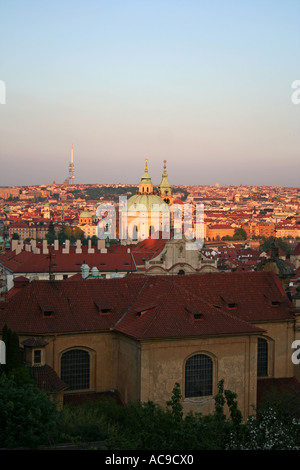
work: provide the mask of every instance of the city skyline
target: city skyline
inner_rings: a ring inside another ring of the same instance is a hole
[[[292,83],[300,78],[297,60],[300,38],[298,23],[300,4],[295,0],[272,3],[266,0],[239,4],[232,0],[214,1],[161,1],[143,2],[133,1],[41,2],[30,0],[25,4],[19,1],[7,2],[1,9],[2,22],[0,40],[3,47],[0,65],[0,78],[6,85],[6,104],[0,104],[0,186],[14,186],[61,183],[67,178],[73,143],[74,148],[75,184],[138,183],[146,156],[149,160],[149,172],[154,181],[159,182],[165,159],[170,180],[173,185],[242,185],[299,186],[300,106],[292,103]]]

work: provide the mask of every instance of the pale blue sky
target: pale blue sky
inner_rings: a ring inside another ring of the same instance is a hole
[[[299,186],[300,162],[300,107],[291,103],[292,82],[300,78],[300,0],[136,0],[78,1],[2,0],[0,7],[0,79],[6,83],[6,105],[0,105],[0,185],[45,184],[54,181],[60,183],[67,177],[72,143],[74,147],[75,183],[138,183],[143,170],[145,157],[149,157],[149,170],[154,184],[159,183],[165,158],[171,184],[232,184]]]

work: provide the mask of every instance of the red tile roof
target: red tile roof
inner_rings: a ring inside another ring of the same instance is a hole
[[[123,253],[99,253],[96,249],[94,254],[87,252],[87,247],[82,247],[82,254],[75,252],[76,247],[72,246],[68,254],[62,252],[62,250],[52,252],[55,256],[51,259],[52,273],[67,272],[81,272],[81,267],[84,263],[88,264],[91,268],[96,266],[99,271],[110,272],[114,272],[117,270],[120,272],[128,272],[136,270],[131,254],[124,251]],[[11,250],[0,256],[0,263],[2,264],[13,273],[44,273],[49,272],[49,259],[48,255],[43,253],[37,254],[24,250],[17,254]]]
[[[57,374],[49,365],[45,364],[44,366],[33,366],[29,368],[31,372],[34,380],[36,384],[39,389],[48,391],[49,392],[57,392],[65,390],[68,388],[68,385],[59,378]]]
[[[262,331],[252,324],[261,321],[281,321],[294,318],[291,304],[273,273],[267,272],[211,273],[182,276],[148,276],[132,274],[123,278],[102,280],[89,279],[85,280],[79,279],[72,282],[56,281],[33,281],[13,296],[0,311],[0,331],[6,323],[13,330],[20,334],[36,335],[58,333],[112,330],[137,338],[189,337],[194,336],[240,334],[254,334]],[[227,305],[228,299],[236,306]],[[280,303],[276,306],[272,306],[272,301]],[[199,318],[193,316],[195,312],[199,314]]]
[[[291,255],[300,255],[300,244],[299,242],[291,253]]]

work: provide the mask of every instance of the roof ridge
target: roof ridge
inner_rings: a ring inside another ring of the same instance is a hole
[[[127,314],[128,312],[132,307],[139,297],[145,286],[149,280],[149,279],[146,278],[146,279],[142,286],[137,294],[137,295],[130,305],[128,307],[123,314],[116,322],[113,326],[112,329],[115,329],[116,327],[123,319]]]
[[[147,330],[151,327],[154,321],[156,320],[157,316],[162,308],[164,304],[165,301],[169,295],[174,286],[174,280],[172,275],[172,280],[166,279],[162,279],[165,281],[169,281],[170,283],[169,289],[168,290],[161,301],[160,300],[160,304],[155,310],[153,317],[149,323],[145,328],[143,331],[143,335],[145,334]]]

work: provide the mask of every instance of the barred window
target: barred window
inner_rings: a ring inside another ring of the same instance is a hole
[[[65,383],[69,385],[69,389],[72,390],[85,389],[89,388],[90,366],[90,362],[89,353],[86,351],[78,349],[74,349],[64,353],[61,358],[61,378]]]
[[[268,345],[267,340],[258,337],[257,363],[257,376],[267,376],[268,374]]]
[[[212,360],[209,356],[202,354],[198,354],[189,358],[186,363],[185,370],[185,397],[195,397],[212,395],[212,387],[213,365]]]

